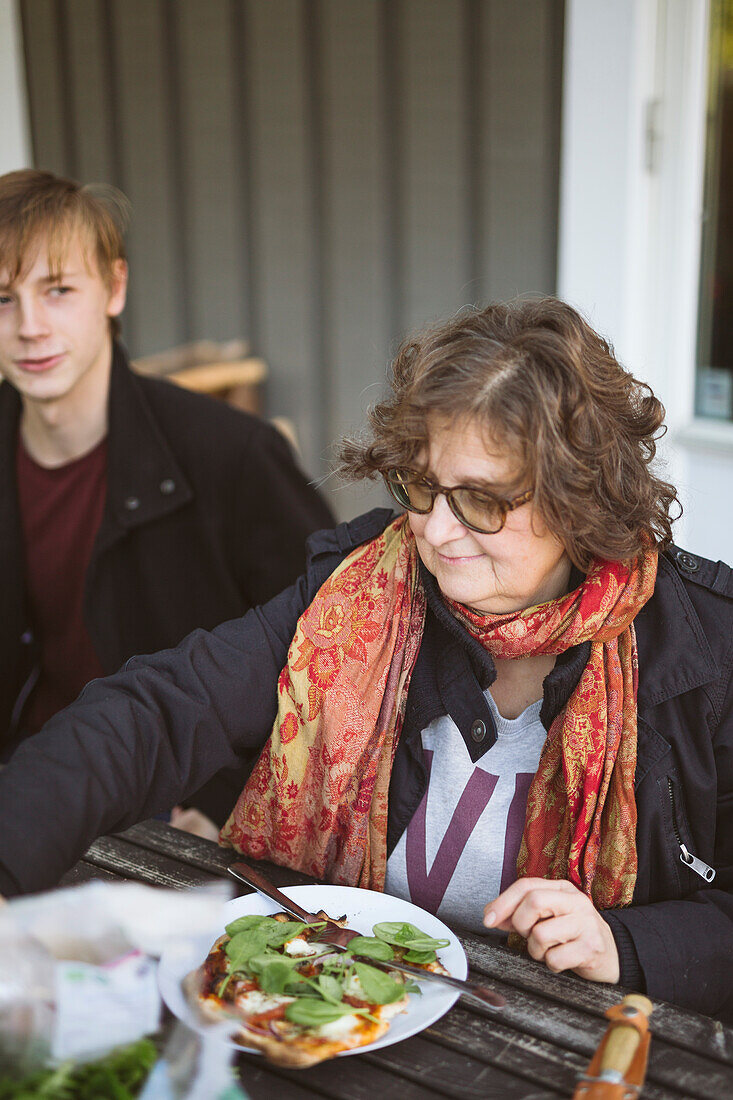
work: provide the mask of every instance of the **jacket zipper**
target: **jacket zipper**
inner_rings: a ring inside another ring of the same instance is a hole
[[[678,828],[673,784],[671,778],[667,779],[671,808],[673,829],[680,851],[680,861],[709,883],[713,881],[716,875],[715,869],[690,852],[682,840]]]

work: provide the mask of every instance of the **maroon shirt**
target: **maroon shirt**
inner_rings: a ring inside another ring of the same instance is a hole
[[[21,719],[23,729],[33,734],[55,713],[73,701],[87,682],[104,674],[83,619],[83,601],[85,578],[104,509],[107,478],[107,443],[105,439],[87,454],[60,467],[49,469],[39,466],[26,452],[19,434],[16,455],[18,488],[28,601],[32,624],[40,649],[40,677]]]

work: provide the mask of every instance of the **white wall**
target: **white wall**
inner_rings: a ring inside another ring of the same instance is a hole
[[[568,0],[566,10],[558,293],[576,305],[613,344],[622,363],[651,385],[667,407],[668,438],[661,447],[662,460],[680,492],[686,515],[675,528],[675,540],[708,557],[733,559],[733,512],[728,505],[733,481],[733,425],[694,419],[694,368],[703,176],[708,2],[699,0]]]
[[[2,106],[0,113],[0,174],[19,168],[29,166],[31,162],[29,131],[19,20],[15,0],[0,0],[0,102]]]

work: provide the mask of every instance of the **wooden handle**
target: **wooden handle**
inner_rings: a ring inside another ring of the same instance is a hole
[[[316,916],[305,910],[279,890],[264,874],[243,861],[237,861],[227,866],[227,871],[234,877],[253,887],[259,892],[279,904],[285,910],[306,923],[312,923],[318,920]]]
[[[641,1040],[641,1035],[635,1027],[618,1023],[612,1029],[603,1051],[600,1068],[601,1071],[616,1071],[625,1077]],[[654,1008],[648,998],[639,994],[631,994],[624,998],[622,1005],[641,1012],[648,1017]]]

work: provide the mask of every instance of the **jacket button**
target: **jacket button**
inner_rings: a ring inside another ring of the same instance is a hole
[[[700,562],[698,558],[682,550],[676,552],[676,559],[681,568],[686,572],[693,573],[697,571],[700,566]]]
[[[136,510],[140,504],[140,500],[135,496],[130,496],[125,499],[124,504],[125,509],[132,511]]]
[[[174,480],[170,478],[166,478],[160,483],[159,488],[160,492],[164,495],[170,495],[176,490],[176,484]]]
[[[470,732],[472,740],[477,743],[481,743],[485,739],[486,733],[486,726],[483,720],[477,719],[472,724]]]

